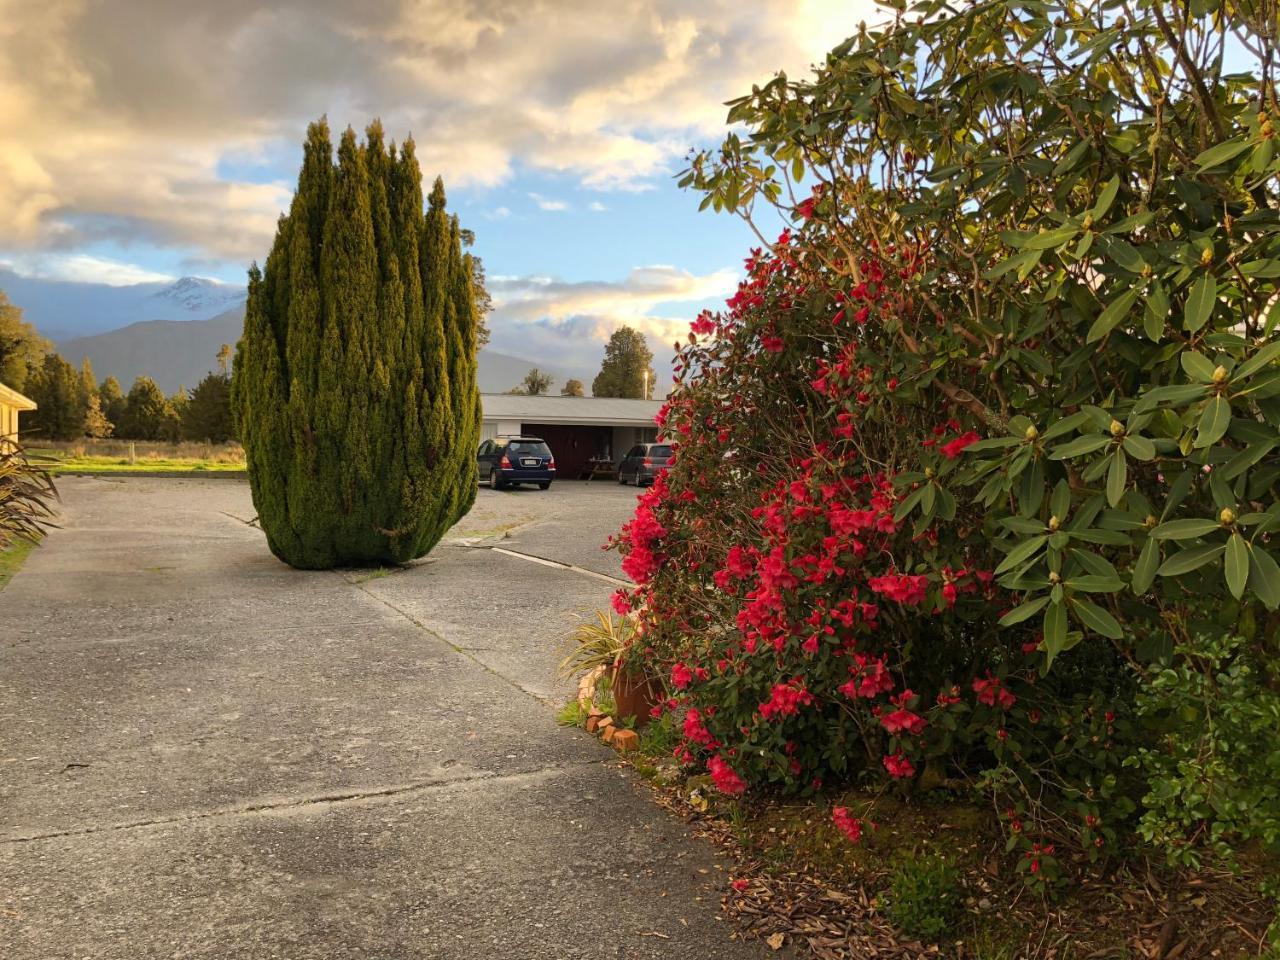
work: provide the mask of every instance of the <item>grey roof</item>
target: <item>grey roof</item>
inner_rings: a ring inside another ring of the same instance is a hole
[[[662,405],[662,401],[634,399],[506,394],[482,394],[481,399],[484,421],[505,420],[533,423],[632,426],[651,426]]]

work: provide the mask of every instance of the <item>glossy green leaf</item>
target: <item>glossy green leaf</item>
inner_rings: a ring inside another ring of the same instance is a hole
[[[1197,351],[1183,351],[1179,357],[1180,364],[1189,378],[1201,384],[1208,384],[1212,382],[1215,369],[1214,363]]]
[[[1100,606],[1077,597],[1071,601],[1073,611],[1084,626],[1096,633],[1109,638],[1118,640],[1123,637],[1123,632],[1119,624],[1110,613]]]
[[[1242,153],[1250,147],[1250,141],[1243,136],[1218,144],[1200,153],[1194,160],[1200,170],[1203,170],[1223,164]]]
[[[1123,447],[1126,453],[1138,460],[1149,461],[1155,458],[1156,454],[1155,444],[1148,438],[1134,434],[1126,435],[1123,441]]]
[[[1123,451],[1117,450],[1111,457],[1111,462],[1108,470],[1106,487],[1108,502],[1112,507],[1117,507],[1123,499],[1127,480],[1127,464]]]
[[[1249,552],[1245,542],[1239,533],[1234,533],[1229,539],[1226,546],[1224,560],[1224,575],[1229,590],[1236,599],[1240,599],[1243,595],[1249,575]]]
[[[1214,520],[1190,518],[1169,521],[1160,524],[1154,528],[1151,534],[1152,538],[1159,540],[1184,540],[1207,535],[1221,528],[1220,523]]]
[[[1027,601],[1014,608],[1004,615],[998,622],[1000,626],[1010,626],[1027,620],[1045,606],[1049,601],[1048,595]]]
[[[1217,283],[1212,274],[1205,272],[1193,286],[1187,298],[1184,316],[1185,328],[1193,332],[1198,331],[1207,322],[1213,311],[1217,296]]]
[[[1043,642],[1047,657],[1046,671],[1051,666],[1054,659],[1064,649],[1066,641],[1067,616],[1064,603],[1059,602],[1048,605],[1043,620]]]
[[[1222,395],[1210,397],[1205,405],[1198,423],[1194,447],[1198,449],[1210,446],[1220,440],[1226,432],[1231,422],[1231,405]]]
[[[1047,535],[1039,535],[1023,541],[1013,548],[1003,561],[999,564],[994,572],[998,575],[1014,568],[1023,562],[1031,558],[1045,543],[1048,539]]]
[[[1219,544],[1194,548],[1183,550],[1167,559],[1158,569],[1157,574],[1163,577],[1179,576],[1193,571],[1216,559],[1225,551],[1225,544]]]
[[[1135,595],[1141,595],[1147,592],[1154,580],[1160,557],[1156,540],[1149,538],[1144,545],[1134,566],[1131,584],[1131,588]]]
[[[1260,545],[1252,544],[1249,549],[1249,587],[1269,610],[1280,608],[1280,566]]]
[[[1138,292],[1135,288],[1130,288],[1113,300],[1099,315],[1090,329],[1086,338],[1086,342],[1091,343],[1107,335],[1127,316],[1137,299]]]

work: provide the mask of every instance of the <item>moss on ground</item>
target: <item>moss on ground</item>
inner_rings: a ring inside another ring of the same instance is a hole
[[[0,590],[3,590],[8,583],[19,570],[30,553],[35,548],[35,544],[23,539],[17,539],[8,547],[0,550]]]

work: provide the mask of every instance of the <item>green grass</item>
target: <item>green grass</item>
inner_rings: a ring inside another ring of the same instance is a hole
[[[17,539],[8,547],[0,550],[0,590],[3,590],[8,583],[21,567],[26,558],[36,545],[24,539]]]
[[[53,462],[46,465],[50,473],[57,475],[80,473],[109,474],[113,473],[222,472],[244,472],[245,464],[239,463],[200,459],[139,457],[132,463],[125,457],[89,456],[56,456]],[[37,457],[44,454],[40,451],[32,451]]]

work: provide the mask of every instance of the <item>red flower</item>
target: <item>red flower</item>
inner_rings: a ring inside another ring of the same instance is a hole
[[[745,792],[747,786],[745,782],[734,770],[718,756],[712,756],[707,763],[708,771],[716,788],[727,795],[739,795]]]
[[[883,763],[887,771],[895,778],[907,778],[914,775],[915,769],[910,760],[900,752],[890,755],[886,755],[883,759]]]
[[[852,816],[847,807],[835,807],[832,812],[832,819],[837,828],[848,838],[850,842],[856,844],[860,841],[863,825],[860,819]]]
[[[679,690],[686,689],[692,681],[694,677],[693,671],[683,663],[677,663],[672,666],[671,675],[672,685]]]
[[[975,443],[981,439],[980,435],[972,431],[969,431],[945,444],[940,448],[940,452],[948,459],[955,459],[967,447]]]

